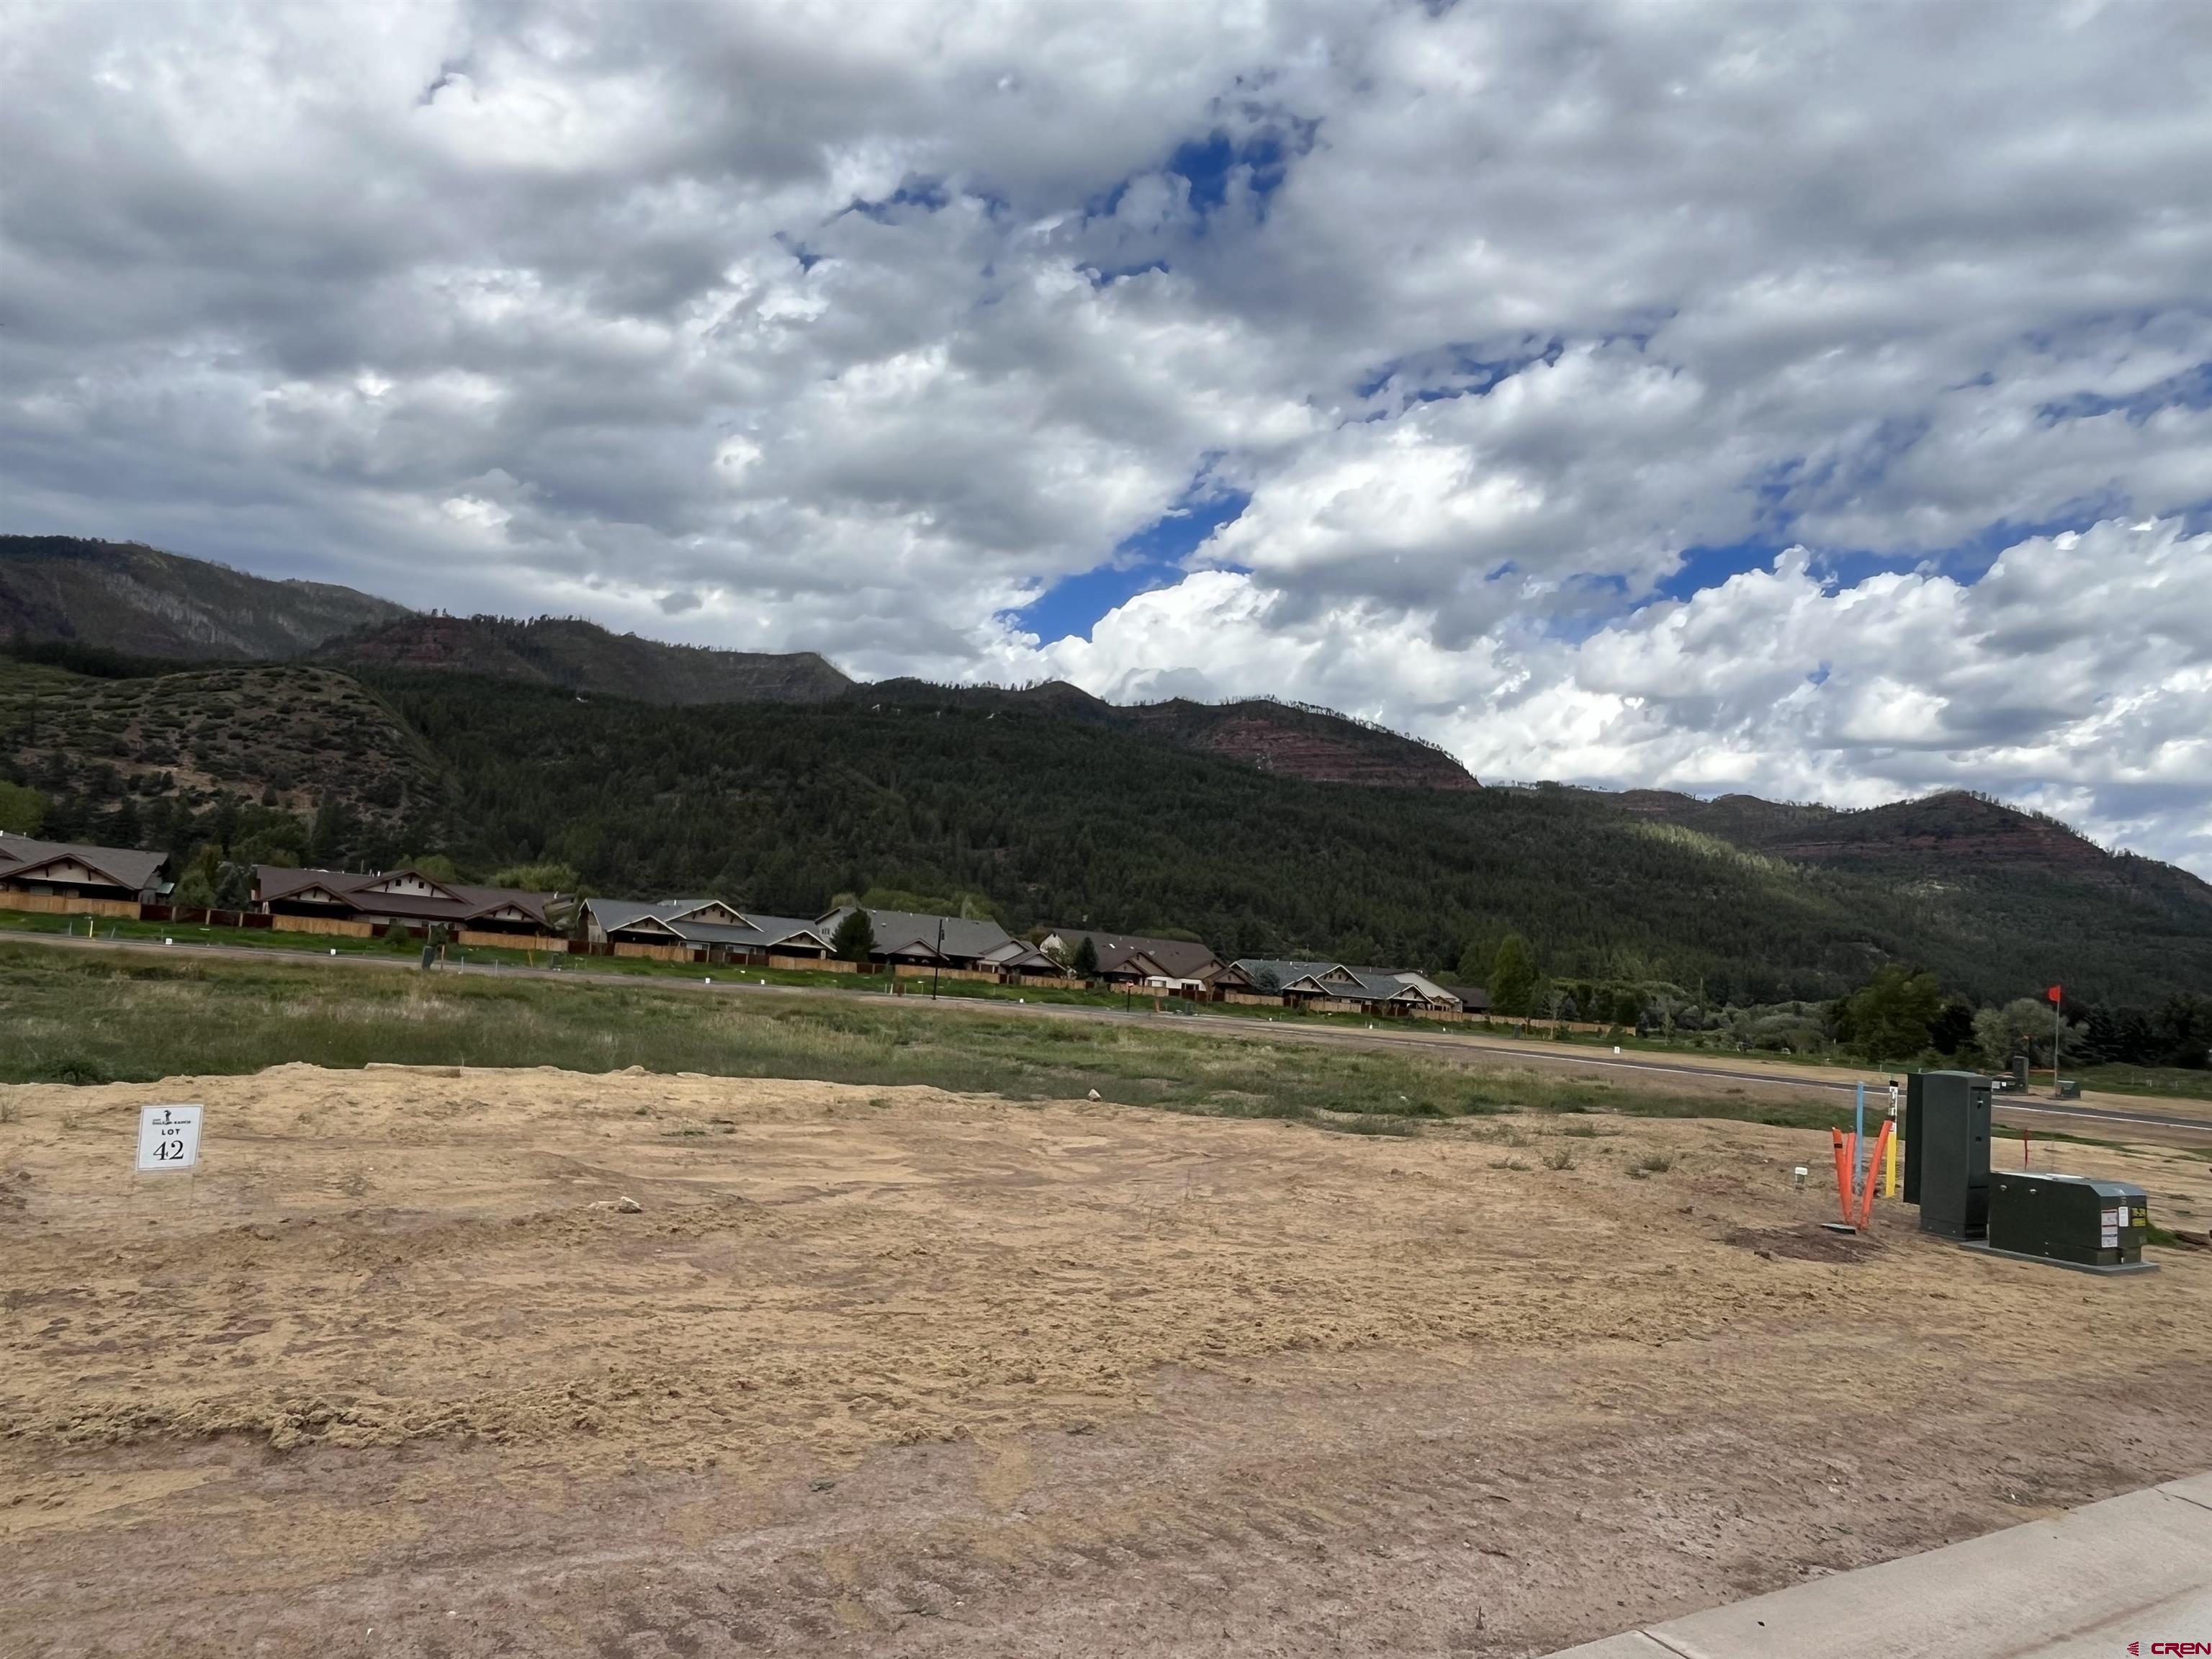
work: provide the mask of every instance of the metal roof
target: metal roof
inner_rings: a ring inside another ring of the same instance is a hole
[[[1255,983],[1264,983],[1263,975],[1272,977],[1278,989],[1297,988],[1313,994],[1361,1001],[1419,1001],[1456,1007],[1461,1000],[1425,976],[1413,971],[1349,966],[1332,962],[1304,962],[1265,959],[1240,959],[1231,965]]]
[[[679,917],[665,924],[677,937],[692,944],[732,945],[757,949],[769,949],[800,939],[826,951],[830,948],[828,936],[812,922],[802,919],[749,915],[746,926],[698,921]]]
[[[552,928],[545,910],[556,895],[487,886],[446,883],[409,868],[362,873],[262,865],[255,866],[255,891],[261,902],[284,899],[318,886],[356,912],[423,921],[466,922],[503,908],[515,908],[545,931]],[[433,889],[430,894],[385,893],[368,890],[380,883],[409,876]]]
[[[611,933],[629,926],[647,916],[665,921],[672,921],[720,902],[709,897],[672,898],[653,901],[594,897],[585,901],[585,906],[604,931]]]
[[[998,922],[986,919],[944,917],[872,908],[867,912],[874,934],[874,953],[880,955],[918,952],[927,957],[937,957],[941,928],[943,960],[979,960],[1012,940]],[[817,919],[815,926],[830,936],[853,907],[841,907]]]
[[[55,842],[0,832],[0,878],[37,880],[36,869],[64,859],[72,860],[109,878],[110,884],[139,893],[152,888],[168,856],[166,853],[76,843]]]
[[[1178,978],[1200,978],[1208,967],[1219,967],[1219,957],[1211,948],[1200,942],[1168,939],[1080,928],[1052,928],[1048,933],[1072,950],[1075,942],[1086,937],[1091,940],[1102,974],[1120,971],[1139,955],[1146,957],[1168,975]]]

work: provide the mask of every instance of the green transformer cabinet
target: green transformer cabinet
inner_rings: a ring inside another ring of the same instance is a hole
[[[2147,1195],[2141,1188],[2124,1182],[2069,1175],[2022,1171],[1998,1171],[1991,1176],[1988,1209],[1988,1246],[1991,1251],[2095,1268],[2111,1268],[2140,1263],[2148,1225]]]
[[[1903,1131],[1903,1196],[1906,1202],[1919,1206],[1921,1230],[1962,1241],[1984,1238],[1987,1226],[1990,1170],[1991,1082],[1978,1074],[1956,1071],[1934,1071],[1909,1075]]]

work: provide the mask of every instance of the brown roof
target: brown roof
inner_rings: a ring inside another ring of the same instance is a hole
[[[547,908],[556,896],[519,890],[447,883],[411,870],[362,872],[290,868],[263,865],[256,866],[256,894],[262,902],[288,898],[313,888],[321,888],[357,912],[414,921],[463,923],[508,906],[522,910],[527,919],[550,932]],[[430,894],[380,893],[368,890],[380,882],[410,875],[434,890]]]
[[[72,843],[58,843],[0,833],[0,878],[38,880],[37,868],[65,858],[82,864],[107,878],[109,884],[141,893],[155,886],[168,855],[165,853]]]
[[[1201,977],[1207,969],[1220,966],[1217,954],[1202,943],[1069,928],[1054,928],[1048,933],[1058,936],[1071,951],[1077,940],[1087,937],[1092,940],[1101,974],[1119,971],[1132,967],[1132,959],[1139,955],[1148,957],[1170,976],[1180,979]]]

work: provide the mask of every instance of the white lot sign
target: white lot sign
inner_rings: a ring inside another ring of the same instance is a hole
[[[137,1166],[141,1173],[192,1169],[197,1162],[203,1110],[201,1104],[149,1105],[142,1109]]]

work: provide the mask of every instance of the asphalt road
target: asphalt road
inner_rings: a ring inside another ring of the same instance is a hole
[[[1685,1081],[1719,1081],[1850,1097],[1856,1083],[1767,1068],[1556,1050],[1550,1044],[1470,1035],[1302,1025],[1278,1020],[1176,1016],[1067,1005],[957,999],[953,1006],[1020,1016],[1112,1022],[1178,1021],[1194,1035],[1373,1048],[1417,1048],[1460,1059],[1478,1054],[1581,1070],[1627,1073]],[[538,979],[558,982],[659,988],[696,992],[800,998],[836,998],[852,994],[829,988],[748,983],[731,970],[695,980],[668,975],[636,975],[588,969],[449,964],[434,971],[449,974]],[[421,972],[415,957],[337,955],[210,944],[162,945],[148,940],[100,940],[37,934],[8,934],[0,937],[60,949],[122,951],[175,957],[178,954],[387,971]],[[2138,1126],[2212,1133],[2212,1117],[2189,1115],[2200,1103],[2177,1100],[2172,1112],[2153,1105],[2131,1109],[2080,1103],[2033,1102],[2004,1095],[1995,1104],[1998,1120],[2073,1120],[2085,1125]],[[1869,1088],[1869,1105],[1879,1097]]]

